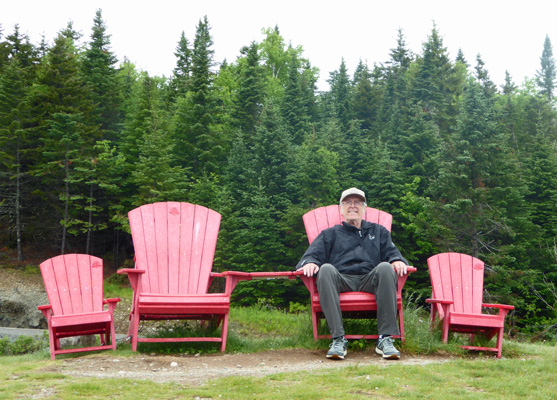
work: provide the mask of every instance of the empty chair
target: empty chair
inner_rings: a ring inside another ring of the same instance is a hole
[[[437,314],[443,322],[442,329],[442,340],[447,343],[449,331],[470,334],[470,341],[472,342],[475,334],[484,334],[488,340],[497,335],[496,347],[469,346],[461,346],[465,349],[497,352],[497,358],[501,358],[505,317],[509,311],[514,309],[513,305],[493,304],[483,304],[484,262],[469,255],[458,253],[441,253],[428,258],[428,265],[432,286],[432,299],[425,299],[431,306],[431,323],[434,324]],[[488,314],[482,313],[483,308],[494,308],[499,310],[498,314]]]
[[[103,263],[101,259],[93,256],[81,254],[67,254],[48,259],[39,265],[50,305],[38,306],[47,320],[48,326],[51,356],[54,361],[56,354],[102,350],[107,349],[116,350],[114,319],[114,310],[120,299],[114,298],[103,300]],[[59,340],[63,338],[99,334],[101,346],[62,349]],[[108,304],[108,310],[104,310],[104,304]]]

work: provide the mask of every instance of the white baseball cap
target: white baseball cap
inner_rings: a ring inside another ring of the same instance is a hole
[[[347,197],[351,195],[356,195],[362,198],[364,201],[365,202],[367,201],[365,195],[365,194],[362,190],[355,188],[351,188],[342,192],[340,199],[340,203],[341,202]]]

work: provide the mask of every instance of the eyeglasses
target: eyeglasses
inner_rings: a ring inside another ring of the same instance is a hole
[[[365,202],[359,201],[343,201],[341,204],[344,206],[349,206],[353,205],[359,207],[366,204]]]

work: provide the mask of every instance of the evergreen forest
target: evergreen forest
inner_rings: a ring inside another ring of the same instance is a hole
[[[128,211],[143,204],[161,201],[183,201],[204,205],[223,214],[213,271],[292,271],[308,244],[301,215],[315,207],[337,203],[342,190],[355,186],[367,192],[368,205],[393,214],[393,240],[418,271],[409,277],[405,290],[409,301],[423,307],[431,291],[426,259],[438,252],[453,251],[472,255],[486,262],[485,303],[514,304],[508,334],[540,338],[557,337],[557,112],[555,106],[556,67],[550,38],[546,36],[537,73],[518,85],[507,72],[504,85],[495,85],[480,54],[469,60],[461,51],[453,58],[443,44],[442,35],[434,24],[418,55],[408,49],[403,29],[399,30],[388,59],[369,65],[361,61],[351,73],[341,58],[337,71],[321,71],[305,57],[303,47],[287,43],[277,27],[263,29],[263,41],[244,44],[235,60],[215,60],[210,25],[207,17],[200,18],[193,38],[176,37],[176,65],[170,77],[152,76],[111,52],[110,34],[99,9],[92,19],[90,34],[82,36],[70,23],[55,36],[33,44],[17,24],[12,31],[0,26],[0,249],[20,260],[77,252],[103,257],[107,276],[124,266],[133,267],[133,251],[127,218]],[[308,301],[307,289],[299,282],[276,280],[239,285],[234,294],[239,304],[261,303],[277,308]],[[318,75],[327,73],[329,90],[316,90]]]

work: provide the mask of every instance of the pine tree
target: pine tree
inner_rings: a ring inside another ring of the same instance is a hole
[[[376,111],[373,102],[373,91],[371,81],[371,74],[367,65],[360,60],[355,72],[353,81],[354,91],[354,95],[352,99],[352,107],[354,114],[354,118],[360,122],[360,126],[363,131],[371,130],[375,119]]]
[[[321,146],[314,136],[308,135],[303,143],[295,154],[294,163],[297,167],[294,170],[288,177],[289,182],[296,190],[292,199],[295,204],[299,205],[304,209],[312,209],[322,205],[327,205],[334,204],[337,200],[338,194],[341,190],[339,180],[339,173],[340,167],[338,154]]]
[[[342,59],[341,64],[338,71],[331,72],[329,82],[331,89],[332,102],[335,116],[343,129],[347,130],[352,117],[351,116],[351,90],[349,77],[344,59]]]
[[[414,107],[408,126],[400,136],[400,142],[397,153],[401,161],[401,167],[406,177],[406,182],[417,182],[415,185],[415,191],[417,195],[423,195],[428,194],[428,189],[431,183],[436,179],[439,168],[439,155],[441,148],[441,144],[437,128],[426,116],[426,115],[420,107]]]
[[[476,78],[480,83],[484,91],[485,97],[490,100],[493,100],[497,92],[496,86],[491,80],[488,72],[485,68],[485,63],[479,54],[478,54],[476,59],[477,63],[475,68],[476,74]]]
[[[211,48],[213,44],[208,21],[206,16],[197,26],[192,58],[191,89],[187,97],[178,100],[174,121],[174,128],[173,137],[176,142],[176,149],[179,165],[190,169],[194,177],[199,177],[207,173],[219,173],[223,165],[223,156],[226,150],[226,142],[221,131],[217,127],[217,111],[212,83],[213,50]]]
[[[486,97],[483,88],[477,81],[469,80],[466,87],[457,126],[449,144],[443,147],[442,164],[440,174],[439,200],[443,204],[441,215],[448,229],[454,236],[445,238],[445,247],[486,259],[495,251],[500,252],[501,258],[513,234],[513,224],[523,218],[522,183],[512,156],[508,151],[498,129],[492,104]]]
[[[56,170],[61,167],[63,186],[60,190],[59,197],[62,210],[60,223],[62,227],[60,251],[64,254],[67,247],[67,234],[76,235],[82,232],[86,223],[83,218],[86,205],[84,191],[82,191],[83,177],[78,168],[84,161],[82,157],[85,147],[83,139],[84,135],[81,130],[83,126],[81,114],[54,113],[49,121],[48,137],[44,139],[43,155],[47,161],[41,172],[45,174],[57,174]]]
[[[144,131],[142,145],[132,173],[132,180],[137,188],[138,192],[131,204],[136,207],[147,203],[151,203],[161,201],[187,201],[188,177],[185,169],[179,166],[175,166],[173,144],[169,137],[168,131],[164,127],[160,126],[160,123],[155,116],[150,122],[151,126]]]
[[[251,143],[256,127],[259,122],[263,101],[264,94],[263,90],[262,73],[259,63],[260,60],[257,43],[253,42],[245,51],[245,60],[239,67],[239,74],[237,94],[235,98],[233,114],[233,123],[243,134],[246,140]]]
[[[36,158],[36,144],[29,139],[29,130],[31,123],[29,115],[28,99],[30,88],[33,84],[38,63],[37,52],[27,36],[21,35],[17,24],[13,33],[7,36],[5,41],[0,43],[0,57],[4,57],[0,64],[0,177],[0,217],[7,222],[11,238],[14,231],[19,262],[24,260],[23,251],[25,228],[33,225],[28,206],[33,203],[30,169]]]
[[[29,150],[30,144],[26,138],[27,130],[25,129],[26,109],[25,99],[27,90],[26,83],[22,78],[25,74],[17,57],[6,66],[0,77],[0,174],[0,218],[15,222],[14,226],[10,226],[10,230],[15,230],[18,260],[23,262],[23,233],[22,206],[25,191],[24,182],[28,173],[26,163],[26,154]]]
[[[88,92],[79,72],[80,65],[73,40],[59,33],[37,73],[37,83],[30,92],[30,111],[35,120],[30,139],[41,143],[38,149],[42,156],[33,167],[33,172],[38,178],[41,184],[37,191],[47,199],[43,205],[47,221],[44,221],[47,229],[55,229],[61,220],[61,248],[64,252],[67,246],[67,233],[78,234],[80,229],[73,229],[83,221],[82,207],[78,202],[86,196],[79,177],[74,172],[76,167],[85,159],[90,158],[95,141],[100,137],[98,128],[91,121],[92,105],[88,98]]]
[[[443,45],[442,39],[435,25],[430,35],[423,46],[423,53],[421,57],[418,61],[418,68],[414,79],[412,88],[414,101],[418,103],[430,116],[435,123],[439,125],[440,131],[443,134],[448,133],[453,123],[452,117],[456,114],[456,109],[453,109],[454,103],[453,92],[459,90],[449,84],[453,67],[447,55],[447,50]]]
[[[288,133],[292,141],[296,145],[301,145],[309,126],[309,118],[302,93],[300,67],[296,53],[291,51],[291,59],[288,68],[288,79],[284,94],[282,106],[283,119]]]
[[[14,32],[6,37],[5,50],[7,50],[9,59],[17,57],[22,68],[28,72],[33,71],[32,67],[36,67],[39,61],[35,47],[31,44],[27,35],[21,35],[18,24],[15,24]]]
[[[553,56],[553,50],[551,42],[547,34],[544,42],[544,46],[542,54],[540,58],[541,69],[536,72],[536,82],[540,90],[540,94],[551,101],[553,99],[557,73],[556,69],[555,60]]]
[[[91,118],[93,123],[100,127],[104,139],[116,140],[117,131],[120,127],[122,120],[119,98],[119,82],[117,78],[118,70],[114,67],[118,60],[110,50],[110,37],[106,32],[106,28],[105,23],[102,18],[102,13],[100,9],[96,11],[91,37],[91,40],[83,54],[81,66],[81,70],[83,78],[89,89],[89,93],[92,102],[95,106]]]
[[[192,50],[189,42],[183,30],[182,32],[174,53],[176,60],[176,65],[166,87],[167,91],[166,98],[170,105],[175,106],[178,98],[184,98],[189,90],[191,82],[192,54]]]

